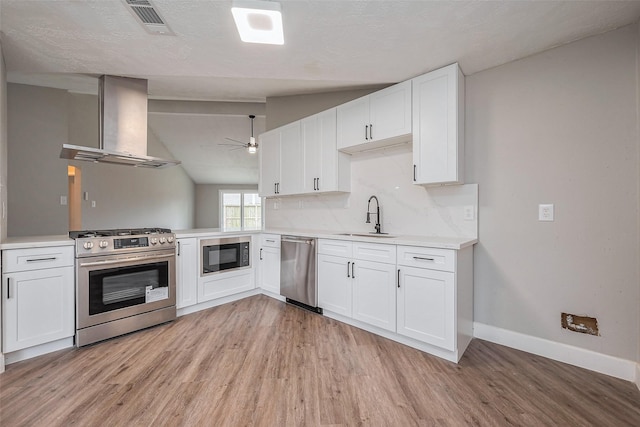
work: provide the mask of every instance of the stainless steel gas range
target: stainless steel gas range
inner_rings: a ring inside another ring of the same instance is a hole
[[[73,231],[68,234],[76,241],[76,344],[79,347],[176,319],[176,280],[175,259],[176,251],[175,236],[169,229],[155,228],[137,229],[93,230],[89,231]]]

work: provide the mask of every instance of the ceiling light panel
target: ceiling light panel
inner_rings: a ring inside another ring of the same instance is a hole
[[[243,42],[268,44],[283,45],[284,41],[282,19],[280,4],[277,2],[258,0],[237,0],[233,2],[232,12],[240,37]]]

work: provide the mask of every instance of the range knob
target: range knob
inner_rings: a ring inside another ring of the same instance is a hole
[[[168,243],[172,243],[174,242],[174,238],[173,236],[169,236],[168,238],[167,236],[167,241]]]
[[[158,243],[158,239],[156,237],[152,237],[150,240],[150,243],[154,245]]]
[[[104,248],[108,247],[109,243],[107,242],[109,241],[103,240],[101,242],[100,240],[99,246],[100,248]]]
[[[93,242],[89,241],[83,243],[83,247],[88,250],[93,248],[94,245]]]
[[[160,242],[161,244],[165,244],[167,241],[166,237],[160,237]]]

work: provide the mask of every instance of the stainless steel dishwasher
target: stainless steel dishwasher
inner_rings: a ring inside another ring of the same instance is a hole
[[[282,296],[286,297],[287,302],[318,313],[322,313],[322,309],[317,307],[316,264],[316,239],[308,237],[291,236],[283,235],[281,239],[281,267],[280,292]]]

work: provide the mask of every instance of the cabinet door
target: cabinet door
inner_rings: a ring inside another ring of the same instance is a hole
[[[302,120],[301,125],[301,131],[304,148],[304,193],[339,191],[345,191],[345,186],[343,182],[339,182],[339,178],[343,177],[347,171],[340,171],[339,168],[345,168],[345,161],[338,163],[342,156],[349,155],[337,152],[336,114],[336,107]]]
[[[399,280],[399,286],[397,290],[397,308],[398,312],[397,327],[398,333],[451,351],[455,351],[455,290],[454,273],[409,267],[400,267]]]
[[[394,332],[396,331],[396,265],[367,261],[356,260],[353,272],[353,318],[384,329]]]
[[[301,120],[301,137],[304,154],[303,187],[302,191],[305,193],[312,193],[317,191],[317,179],[321,176],[322,160],[321,156],[322,152],[320,138],[321,136],[318,117],[319,116],[315,115]]]
[[[20,272],[3,275],[2,301],[3,305],[3,352],[10,352],[73,336],[75,332],[74,316],[75,312],[74,295],[74,267],[56,268]]]
[[[277,191],[277,186],[280,181],[280,132],[276,129],[260,135],[259,152],[260,173],[259,188],[259,193],[261,197],[265,197],[274,196]]]
[[[370,126],[374,126],[369,131],[369,136],[371,141],[376,141],[411,134],[412,130],[411,98],[412,94],[411,89],[411,81],[409,80],[370,94]]]
[[[198,247],[196,238],[177,239],[177,253],[176,275],[177,279],[176,288],[176,307],[181,308],[193,305],[197,303],[197,281],[199,273],[198,268]]]
[[[279,194],[284,195],[299,194],[303,193],[303,181],[304,177],[303,168],[304,168],[303,147],[301,139],[300,120],[280,128],[280,181]]]
[[[350,265],[351,261],[346,258],[320,254],[318,256],[318,306],[326,310],[348,317],[352,317],[352,283]]]
[[[280,295],[280,248],[274,247],[263,246],[260,252],[259,275],[260,278],[259,283],[261,288],[276,294]]]
[[[369,121],[369,96],[365,96],[341,105],[337,107],[337,148],[342,149],[366,143],[369,139],[368,129]]]
[[[200,278],[198,285],[198,303],[236,294],[256,288],[255,287],[255,277],[253,269],[244,269],[242,270],[226,273],[220,273]]]
[[[429,184],[464,183],[464,78],[456,63],[413,79],[413,139],[414,183],[419,184]]]

